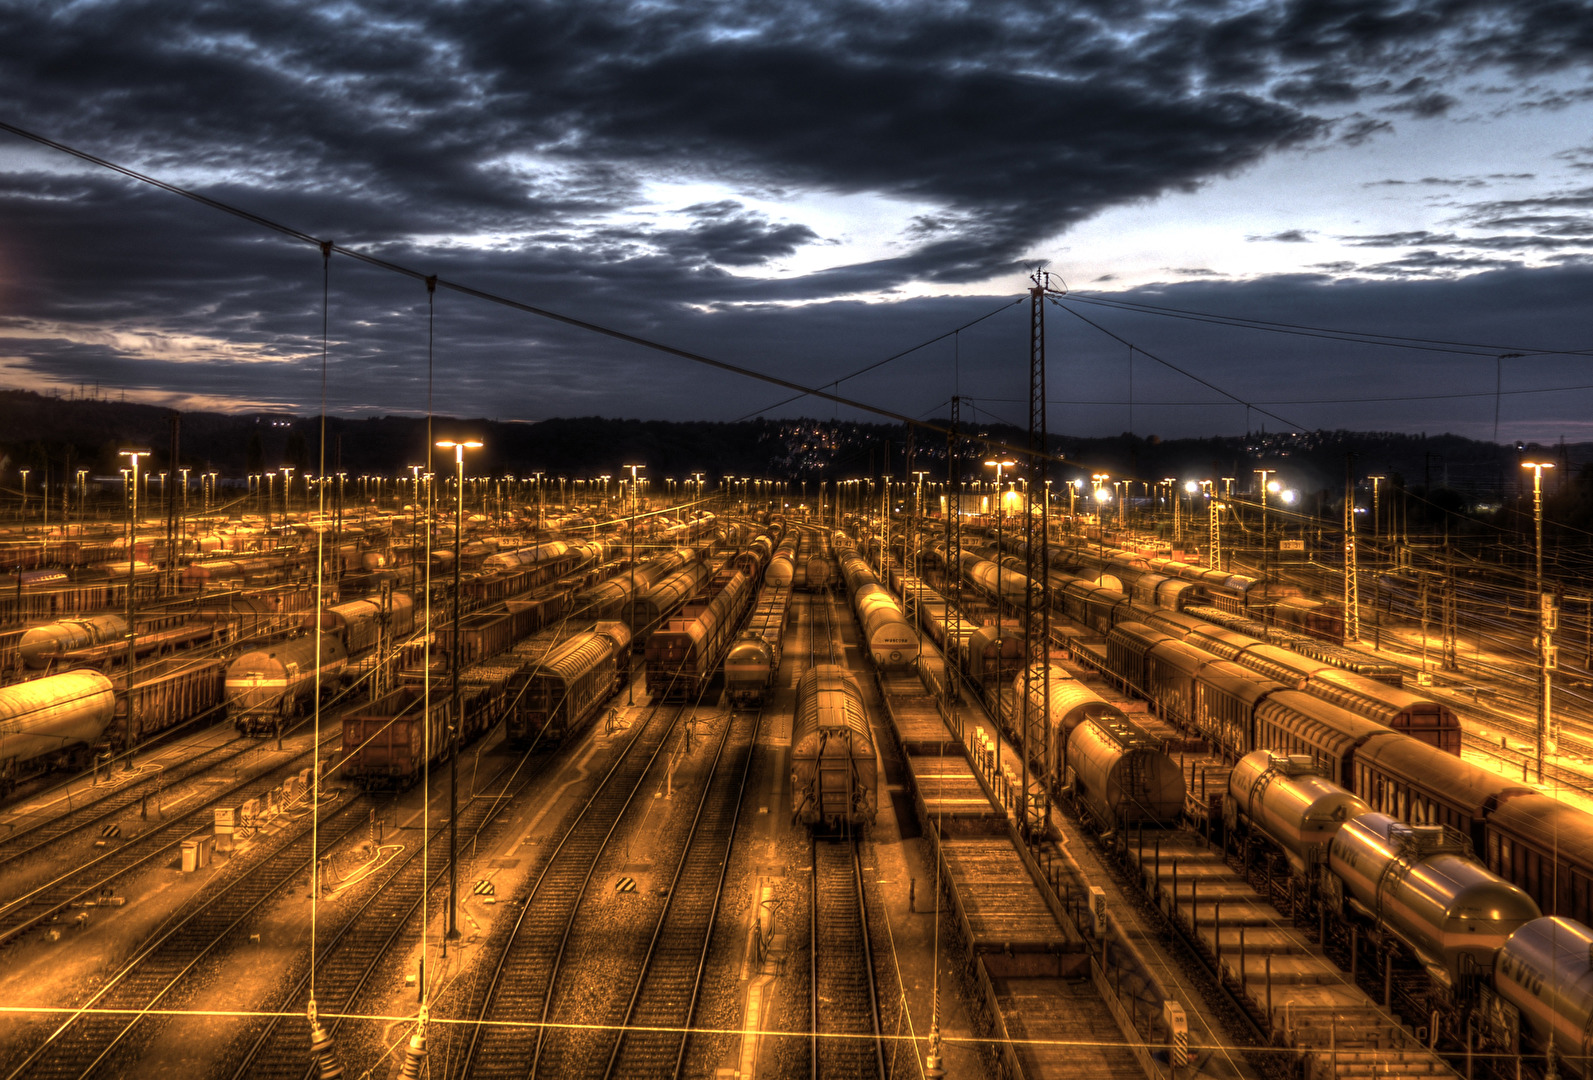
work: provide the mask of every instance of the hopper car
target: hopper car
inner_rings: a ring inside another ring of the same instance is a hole
[[[877,756],[861,690],[853,677],[841,666],[824,664],[812,667],[798,680],[791,740],[791,780],[793,819],[817,831],[839,832],[872,824],[878,809],[879,782]]]

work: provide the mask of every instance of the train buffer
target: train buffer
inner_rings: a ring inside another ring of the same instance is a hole
[[[629,893],[633,893],[637,891],[637,884],[635,878],[628,876],[623,876],[619,878],[614,887],[616,892]]]

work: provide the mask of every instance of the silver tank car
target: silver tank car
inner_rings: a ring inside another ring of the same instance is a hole
[[[383,611],[381,603],[376,600],[362,599],[343,603],[326,608],[322,615],[323,636],[327,634],[338,636],[348,654],[353,657],[377,645]],[[407,594],[394,592],[391,596],[391,610],[387,617],[387,630],[390,642],[411,633],[414,628],[413,602]]]
[[[764,639],[758,632],[749,630],[743,633],[732,645],[724,661],[725,690],[730,700],[738,705],[762,700],[772,679],[777,660],[774,644]]]
[[[67,619],[29,629],[22,634],[19,644],[19,652],[27,667],[37,669],[45,667],[64,653],[125,638],[127,633],[127,622],[121,617],[114,614]]]
[[[1460,980],[1462,957],[1468,957],[1481,972],[1492,970],[1494,955],[1516,929],[1542,915],[1528,894],[1493,874],[1472,858],[1459,834],[1436,825],[1409,825],[1374,811],[1350,819],[1337,833],[1330,845],[1330,868],[1348,895],[1348,905],[1387,928],[1417,955],[1435,978],[1453,987]]]
[[[1035,701],[1048,690],[1049,700],[1045,724],[1051,746],[1053,767],[1060,773],[1067,759],[1068,738],[1074,729],[1091,719],[1121,719],[1123,714],[1119,708],[1101,698],[1060,665],[1050,664],[1048,681],[1043,680],[1037,665],[1033,670],[1035,674],[1027,688]],[[1024,702],[1025,731],[1032,704],[1025,696],[1025,671],[1020,668],[1012,684],[1013,699]]]
[[[794,531],[782,540],[765,571],[764,580],[766,584],[779,587],[792,587],[795,575],[795,561],[799,535]]]
[[[1080,797],[1107,831],[1134,824],[1172,825],[1183,810],[1186,788],[1181,769],[1148,737],[1124,718],[1102,717],[1079,725],[1068,737],[1066,767],[1072,770]]]
[[[4,790],[44,759],[70,759],[81,754],[101,737],[114,715],[116,702],[111,681],[98,671],[81,669],[0,688],[0,790]]]
[[[1310,755],[1285,755],[1258,749],[1237,762],[1229,776],[1227,807],[1280,848],[1298,875],[1309,879],[1314,869],[1326,860],[1329,844],[1348,819],[1367,813],[1370,808],[1357,796],[1320,775]]]
[[[560,557],[570,550],[571,546],[562,541],[549,541],[535,546],[499,552],[484,559],[483,566],[485,570],[506,572],[526,567],[531,567]]]
[[[898,668],[910,666],[918,658],[919,646],[916,634],[897,603],[880,584],[865,584],[853,593],[853,600],[863,631],[863,645],[869,649],[876,665],[882,668]]]
[[[1023,603],[1028,588],[1028,579],[1021,571],[1005,567],[999,567],[996,563],[980,558],[972,552],[964,551],[961,555],[961,569],[965,578],[989,596],[995,596],[999,587],[1000,594],[1008,603]]]
[[[860,688],[845,668],[835,665],[817,665],[798,681],[791,742],[791,767],[793,818],[811,827],[829,829],[872,823],[877,811],[878,779],[876,751]]]
[[[1552,1039],[1560,1064],[1583,1078],[1593,1075],[1593,929],[1563,917],[1543,917],[1521,925],[1506,941],[1496,957],[1493,984],[1499,995],[1515,1006],[1528,1033],[1540,1049]]]
[[[273,730],[278,723],[292,716],[316,691],[316,637],[310,634],[243,653],[228,665],[224,683],[228,714],[240,732],[253,735]],[[348,663],[348,654],[339,637],[323,633],[321,640],[321,680],[323,687],[335,683]]]

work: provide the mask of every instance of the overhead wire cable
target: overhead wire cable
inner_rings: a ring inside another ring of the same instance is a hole
[[[1339,329],[1234,316],[1153,305],[1079,293],[1070,293],[1069,298],[1077,301],[1131,312],[1219,324],[1239,328],[1391,347],[1461,354],[1493,359],[1501,352],[1515,352],[1519,356],[1593,356],[1593,349],[1570,350],[1540,349],[1516,345],[1500,345]]]
[[[1053,304],[1116,341],[1135,350],[1156,362],[1222,395],[1237,404],[1246,406],[1273,418],[1293,429],[1304,430],[1304,426],[1230,392],[1214,383],[1131,342],[1069,307],[1053,297],[1048,297]]]
[[[950,434],[945,426],[917,420],[897,411],[815,387],[809,387],[785,378],[524,302],[458,282],[450,281],[365,252],[321,240],[298,229],[107,160],[0,120],[0,130],[13,134],[217,210],[304,243],[316,245],[329,244],[332,251],[370,266],[419,280],[431,279],[435,285],[458,293],[711,368],[796,391],[801,396],[814,396],[943,436]],[[1063,456],[993,441],[992,447],[1011,454],[1079,466]]]
[[[1026,299],[1026,295],[1017,297],[999,307],[964,324],[898,352],[824,384],[837,389],[841,383],[853,379],[950,337],[957,341],[960,333],[1021,303]],[[798,394],[742,416],[735,422],[742,422],[800,399],[807,394]]]

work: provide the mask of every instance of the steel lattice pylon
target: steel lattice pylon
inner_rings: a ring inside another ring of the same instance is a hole
[[[1034,839],[1042,835],[1049,816],[1049,795],[1043,779],[1033,800],[1030,795],[1030,762],[1043,778],[1051,774],[1048,720],[1050,653],[1050,617],[1048,491],[1045,466],[1047,447],[1044,307],[1049,289],[1047,273],[1037,271],[1030,292],[1030,377],[1028,449],[1034,466],[1025,503],[1025,573],[1028,583],[1024,605],[1026,660],[1023,679],[1023,701],[1020,715],[1022,750],[1023,831]],[[1039,513],[1035,514],[1035,495],[1039,496]]]

